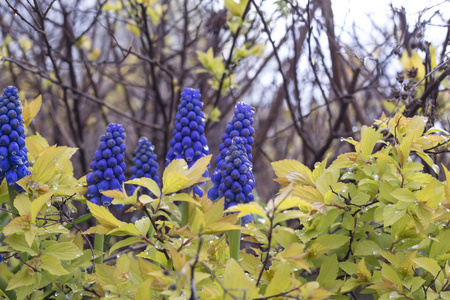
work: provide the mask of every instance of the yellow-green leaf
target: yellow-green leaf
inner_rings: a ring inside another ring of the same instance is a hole
[[[70,274],[67,270],[62,267],[60,259],[54,256],[47,255],[43,254],[45,255],[41,255],[39,259],[40,259],[41,263],[40,267],[44,269],[53,275],[60,276]]]
[[[20,215],[25,215],[31,212],[31,203],[30,198],[23,194],[18,194],[14,200],[14,206],[18,211]]]
[[[290,268],[288,262],[284,262],[280,264],[282,265],[278,265],[274,276],[267,287],[265,294],[266,297],[276,295],[288,289],[291,283],[290,276]]]
[[[72,260],[82,255],[83,254],[81,250],[74,244],[70,242],[61,242],[51,245],[42,251],[44,254],[56,257],[60,260]]]
[[[29,102],[25,100],[23,104],[23,109],[22,114],[24,119],[24,123],[25,127],[28,127],[31,122],[36,116],[40,109],[42,104],[42,98],[40,94],[34,101],[30,102]]]
[[[413,258],[412,260],[417,266],[422,268],[429,272],[435,277],[437,276],[441,269],[441,268],[435,260],[430,258],[422,257],[420,258]]]
[[[38,213],[41,209],[44,204],[49,201],[55,192],[53,191],[48,193],[47,193],[38,197],[39,198],[34,199],[32,203],[31,204],[30,211],[32,215],[31,222],[34,223],[36,219]]]
[[[158,198],[160,197],[161,193],[160,189],[158,185],[155,181],[150,178],[144,177],[140,178],[138,178],[126,181],[125,183],[128,184],[132,184],[141,186],[146,188],[149,190]]]
[[[101,224],[110,228],[116,228],[122,225],[122,222],[115,218],[105,207],[94,204],[88,201],[89,202],[86,202],[92,214]]]

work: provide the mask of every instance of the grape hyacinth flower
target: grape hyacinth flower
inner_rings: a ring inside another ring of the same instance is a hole
[[[132,170],[131,168],[132,174],[131,179],[139,178],[144,177],[150,178],[155,181],[160,188],[160,183],[158,175],[158,168],[157,157],[154,151],[154,147],[150,141],[147,138],[143,137],[139,139],[138,145],[134,152],[133,165]],[[134,185],[130,185],[130,193],[133,194],[137,187]],[[151,194],[149,190],[145,188],[141,188],[141,192],[142,191],[147,194]]]
[[[253,151],[251,146],[254,142],[254,138],[253,120],[254,108],[244,103],[238,103],[234,109],[234,118],[226,125],[226,131],[222,137],[223,143],[219,146],[220,153],[216,158],[217,166],[211,177],[211,181],[214,185],[208,192],[208,199],[215,200],[225,196],[225,209],[237,203],[247,203],[253,201],[254,197],[251,192],[254,187],[254,177],[251,171],[242,178],[240,184],[245,197],[238,193],[233,196],[228,191],[228,198],[225,194],[225,186],[230,188],[233,183],[231,175],[232,170],[230,163],[226,161],[227,154],[235,138],[239,136],[242,141],[239,145],[243,144],[247,156],[247,160],[251,165],[252,157],[251,152]],[[243,222],[250,220],[250,215],[244,218]],[[234,176],[237,176],[236,170]],[[222,182],[225,177],[226,181]],[[244,192],[244,185],[246,187]]]
[[[123,191],[122,185],[125,180],[124,172],[126,168],[124,158],[126,147],[124,143],[125,136],[125,132],[121,124],[112,123],[107,126],[105,134],[100,137],[100,141],[97,149],[94,155],[91,165],[92,172],[87,175],[86,180],[89,187],[85,195],[88,200],[94,204],[108,206],[111,204],[112,198],[102,195],[101,192],[109,190],[116,190]],[[115,208],[120,209],[123,205],[117,205]]]
[[[181,99],[175,119],[175,128],[173,131],[173,138],[170,143],[170,147],[171,147],[166,156],[166,166],[172,161],[176,159],[185,159],[185,160],[190,168],[199,158],[209,155],[209,150],[204,132],[205,132],[204,115],[201,109],[202,109],[203,104],[200,100],[201,95],[198,89],[185,88],[181,94]],[[193,190],[196,195],[202,196],[203,192],[201,188],[197,186]],[[208,169],[202,177],[209,177]]]
[[[24,119],[22,115],[22,109],[18,94],[17,88],[10,86],[4,90],[3,94],[0,98],[0,173],[0,183],[5,178],[9,186],[14,186],[17,192],[23,192],[22,188],[16,184],[17,181],[31,174],[29,170],[28,171],[29,165],[27,154],[27,149],[25,143],[25,138]]]
[[[239,203],[248,203],[253,201],[254,197],[252,193],[254,186],[254,178],[252,172],[253,165],[248,155],[245,145],[246,145],[244,138],[237,136],[232,139],[232,143],[228,148],[225,154],[224,161],[221,165],[219,170],[216,169],[217,173],[220,177],[218,181],[218,198],[225,197],[225,210],[229,207],[237,205]],[[245,224],[252,221],[252,215],[248,215],[242,218],[242,222]]]

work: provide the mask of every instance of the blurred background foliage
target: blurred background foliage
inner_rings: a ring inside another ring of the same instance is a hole
[[[407,118],[417,114],[429,117],[427,128],[436,127],[448,129],[449,87],[448,76],[450,72],[448,53],[450,22],[444,14],[449,1],[426,7],[412,16],[403,9],[386,7],[384,19],[378,19],[370,15],[360,15],[369,28],[352,21],[338,27],[334,21],[335,2],[330,0],[305,1],[159,0],[0,0],[0,82],[3,87],[14,84],[21,92],[22,99],[42,96],[42,110],[28,130],[38,132],[52,143],[79,148],[74,160],[76,177],[87,173],[97,142],[98,135],[109,122],[123,123],[127,133],[128,165],[140,136],[147,136],[154,145],[159,159],[163,161],[168,148],[181,89],[186,86],[200,89],[207,117],[206,134],[212,154],[217,155],[220,136],[236,102],[244,101],[256,107],[255,121],[254,174],[258,183],[256,189],[262,199],[270,199],[278,190],[269,162],[287,158],[298,159],[310,167],[330,154],[334,157],[350,149],[349,144],[340,142],[341,137],[359,139],[361,125],[369,125],[384,112],[388,117],[400,109]],[[431,27],[443,33],[437,40],[429,40],[427,33]],[[446,163],[447,155],[440,155],[437,164]]]

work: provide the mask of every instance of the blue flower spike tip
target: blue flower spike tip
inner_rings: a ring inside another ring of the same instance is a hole
[[[166,166],[175,159],[184,159],[190,168],[196,161],[202,157],[209,155],[209,150],[205,134],[204,114],[202,111],[203,104],[200,99],[201,95],[199,89],[185,88],[181,94],[181,99],[178,108],[175,120],[175,127],[173,131],[173,138],[170,143],[170,148],[166,156]],[[193,188],[194,193],[202,197],[203,195],[203,191],[198,185]],[[208,169],[202,176],[208,179],[209,175]]]
[[[158,175],[158,168],[157,157],[154,151],[154,147],[150,141],[147,138],[143,137],[139,139],[138,145],[134,152],[133,165],[131,170],[132,174],[131,179],[133,179],[145,177],[150,178],[155,181],[160,188],[160,181]],[[145,188],[141,188],[140,191],[151,196],[153,196],[149,190]],[[136,185],[130,185],[130,194],[133,194],[137,187]]]
[[[88,188],[85,197],[92,203],[99,205],[110,206],[113,199],[101,194],[102,191],[113,190],[123,191],[123,184],[126,179],[124,173],[126,169],[126,165],[124,159],[126,147],[124,142],[125,138],[125,131],[121,124],[111,123],[106,128],[106,132],[100,137],[100,141],[90,166],[92,170],[86,177]],[[116,205],[115,208],[119,210],[124,206],[122,205]]]
[[[211,181],[213,186],[208,192],[208,199],[215,200],[225,197],[225,209],[238,203],[247,203],[254,200],[254,196],[252,192],[254,185],[254,177],[252,171],[252,146],[254,142],[254,135],[253,122],[254,108],[244,103],[239,103],[235,105],[233,119],[226,125],[226,131],[222,136],[222,143],[219,148],[220,152],[216,159],[217,166],[211,177]],[[241,219],[243,224],[249,223],[253,220],[251,215],[247,215]],[[236,160],[230,152],[229,154],[230,149],[234,149],[239,152],[238,156]],[[240,152],[245,152],[245,160],[243,154]]]
[[[20,193],[24,191],[20,186],[16,184],[17,181],[31,174],[28,169],[29,165],[27,153],[27,149],[25,143],[25,136],[24,119],[22,115],[22,109],[20,99],[19,101],[18,89],[12,86],[8,86],[4,91],[3,94],[0,98],[0,183],[5,178],[9,186],[14,186],[16,191]]]

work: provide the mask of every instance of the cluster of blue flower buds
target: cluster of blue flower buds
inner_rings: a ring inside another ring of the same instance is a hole
[[[252,107],[243,103],[239,103],[235,106],[233,119],[227,124],[225,133],[223,134],[222,139],[223,143],[219,146],[220,154],[216,158],[217,166],[211,178],[213,186],[208,193],[208,197],[213,200],[220,198],[225,193],[221,191],[220,186],[223,174],[231,175],[231,172],[227,171],[224,173],[223,171],[228,165],[231,169],[231,164],[226,161],[228,151],[233,143],[233,139],[240,137],[247,156],[247,160],[251,165],[252,157],[251,153],[252,149],[251,145],[254,143],[253,133],[254,135],[254,130],[252,126],[253,122],[253,114],[254,112]],[[249,174],[245,174],[250,177],[245,181],[244,185],[251,187],[250,192],[246,194],[243,198],[241,193],[237,199],[235,195],[234,199],[228,191],[229,197],[225,197],[225,208],[226,208],[235,203],[247,203],[253,201],[254,197],[251,192],[254,187],[254,178],[250,168]],[[249,191],[247,187],[245,191]],[[222,190],[224,187],[222,184]]]
[[[216,174],[215,179],[218,184],[218,198],[225,197],[225,209],[229,207],[237,205],[239,203],[248,203],[254,200],[254,197],[252,193],[254,186],[254,181],[252,171],[253,166],[248,156],[245,146],[245,142],[243,138],[237,136],[232,139],[232,143],[225,154],[224,162],[221,164],[221,168]],[[243,223],[247,223],[251,221],[251,215],[247,215],[243,220]]]
[[[92,172],[87,175],[86,180],[89,187],[85,195],[86,198],[91,202],[98,205],[102,204],[108,206],[111,204],[112,198],[102,195],[101,192],[109,190],[123,190],[122,186],[125,179],[124,171],[126,170],[126,165],[124,161],[124,158],[126,147],[124,142],[125,138],[125,132],[121,124],[112,123],[107,126],[105,134],[100,137],[100,141],[97,149],[94,155],[91,165]]]
[[[0,97],[0,183],[6,177],[7,184],[11,186],[14,185],[17,192],[24,192],[16,183],[19,180],[31,174],[28,169],[29,165],[27,154],[27,149],[25,143],[25,138],[24,119],[22,115],[22,109],[17,88],[10,86],[5,89],[2,97]]]
[[[175,128],[173,131],[173,138],[170,143],[170,147],[171,147],[166,156],[166,166],[172,161],[176,159],[184,159],[190,168],[199,158],[209,155],[209,149],[207,145],[207,141],[205,135],[204,115],[202,111],[203,104],[200,100],[201,96],[200,91],[196,89],[185,88],[181,95],[181,99],[176,116],[175,123]],[[200,196],[204,195],[202,189],[198,187],[194,187],[194,193]],[[209,177],[208,171],[206,171],[203,177]]]
[[[158,168],[157,157],[154,151],[154,147],[148,139],[142,136],[139,141],[138,145],[134,152],[133,165],[131,170],[132,174],[131,179],[140,178],[145,177],[150,178],[155,181],[160,188],[160,183],[158,175]],[[138,188],[134,185],[130,185],[130,194],[134,193],[135,189]],[[149,190],[145,188],[141,188],[141,191],[146,194],[150,194]]]

